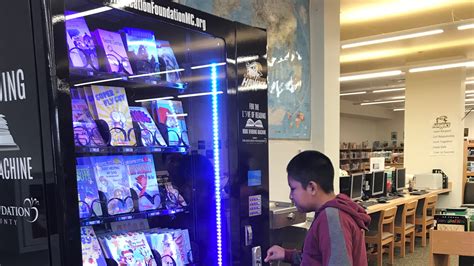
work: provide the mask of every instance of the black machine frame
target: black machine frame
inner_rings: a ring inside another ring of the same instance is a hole
[[[41,138],[42,156],[42,192],[44,199],[45,211],[44,215],[47,219],[47,247],[40,247],[49,254],[38,258],[36,249],[32,255],[34,265],[81,265],[81,255],[80,225],[77,202],[77,184],[75,178],[75,159],[74,140],[71,113],[71,101],[68,82],[69,71],[64,19],[65,1],[59,0],[44,0],[40,1],[22,0],[29,8],[32,24],[35,53],[36,76],[41,132],[28,132],[32,134],[39,134]],[[226,65],[227,89],[224,93],[227,107],[225,117],[227,121],[228,153],[230,199],[227,204],[230,211],[230,234],[226,240],[231,251],[229,257],[220,265],[252,265],[252,247],[259,246],[265,251],[269,246],[269,214],[268,131],[257,141],[250,140],[241,132],[246,120],[240,116],[243,110],[247,110],[250,103],[258,103],[262,111],[267,113],[267,89],[247,90],[240,90],[246,70],[246,62],[240,63],[238,58],[258,55],[257,61],[262,67],[261,71],[266,79],[267,74],[266,51],[266,31],[224,19],[168,1],[151,0],[155,3],[192,14],[207,21],[205,30],[169,19],[149,14],[126,7],[120,7],[124,11],[148,17],[195,31],[201,31],[224,40],[227,59],[236,63]],[[249,217],[249,197],[253,195],[261,195],[261,216]],[[25,252],[10,253],[9,257],[0,258],[0,264],[5,265],[13,261],[27,266],[30,261],[20,262]],[[261,169],[261,184],[257,186],[248,186],[248,173],[255,169]],[[253,230],[252,242],[246,243],[246,226],[251,226]],[[89,1],[100,6],[111,4],[115,1]],[[268,129],[268,123],[265,118],[262,125]]]

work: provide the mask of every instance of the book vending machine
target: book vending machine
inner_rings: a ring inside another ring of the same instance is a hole
[[[14,3],[8,12],[1,10],[2,30],[13,37],[2,45],[0,112],[0,148],[1,160],[0,183],[0,232],[4,237],[0,241],[0,265],[263,265],[262,257],[269,244],[269,227],[266,34],[264,30],[233,22],[168,1],[126,0],[101,1],[97,0],[35,1],[22,0]],[[10,53],[22,49],[22,54]]]

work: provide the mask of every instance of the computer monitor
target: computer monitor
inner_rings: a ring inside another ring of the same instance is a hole
[[[364,175],[362,174],[354,174],[352,175],[351,190],[351,199],[354,200],[360,200],[362,197],[362,191]]]
[[[371,196],[373,197],[377,196],[381,196],[385,194],[385,175],[384,171],[374,171],[372,175],[371,190]]]
[[[405,168],[397,168],[395,172],[396,179],[395,177],[396,183],[396,191],[398,192],[402,192],[405,187],[405,177],[406,173]]]
[[[352,180],[351,176],[341,176],[339,180],[339,183],[340,193],[347,195],[349,197],[351,197],[351,184]]]

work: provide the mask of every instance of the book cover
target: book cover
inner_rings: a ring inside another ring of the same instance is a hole
[[[172,232],[174,242],[176,243],[178,249],[179,255],[184,264],[188,264],[193,262],[193,261],[190,238],[189,237],[189,233],[187,229],[182,230],[178,229],[177,229]]]
[[[159,57],[165,65],[165,70],[167,71],[178,70],[179,66],[172,48],[171,47],[169,42],[168,41],[160,40],[156,40],[156,46],[158,50],[158,55]],[[166,73],[166,79],[168,82],[179,83],[181,82],[180,77],[180,72],[176,71],[177,72],[172,72]]]
[[[135,134],[133,128],[132,119],[130,113],[126,94],[124,88],[120,87],[96,86],[92,86],[91,88],[94,98],[95,106],[98,118],[103,120],[108,124],[111,137],[111,146],[134,146],[136,143]]]
[[[189,145],[189,143],[185,118],[186,114],[184,113],[181,101],[160,100],[158,101],[153,101],[151,105],[153,116],[157,122],[166,125],[167,129],[168,137],[168,144],[171,146],[176,146]]]
[[[131,186],[138,196],[139,210],[142,211],[159,208],[161,203],[160,195],[155,171],[155,167],[152,155],[146,155],[124,156],[125,165]]]
[[[91,114],[90,114],[88,106],[85,100],[81,99],[72,99],[72,113],[74,134],[75,146],[104,146],[105,144],[94,120]]]
[[[103,50],[105,55],[105,61],[104,59],[105,66],[108,72],[117,73],[122,73],[130,75],[134,73],[133,72],[129,59],[120,34],[115,32],[108,31],[100,29],[93,31],[94,39],[97,43]]]
[[[132,62],[136,74],[143,74],[156,72],[160,72],[160,67],[158,59],[158,53],[155,42],[155,37],[153,32],[151,31],[135,28],[123,28],[124,38],[126,43],[128,54]],[[159,75],[154,75],[153,78],[155,79],[159,79]]]
[[[465,215],[461,215],[437,214],[433,216],[436,222],[435,225],[435,229],[437,230],[452,231],[468,231],[469,227],[469,223],[467,218]]]
[[[164,180],[164,185],[166,193],[166,199],[165,203],[167,209],[174,209],[187,206],[187,204],[183,197],[178,190],[174,187],[172,183],[169,179],[165,177]]]
[[[89,218],[94,214],[97,216],[102,216],[102,210],[101,205],[99,201],[99,197],[97,185],[92,166],[91,162],[89,157],[78,157],[76,160],[76,171],[78,194],[79,206],[79,210],[80,218]]]
[[[88,106],[89,111],[92,116],[93,119],[97,121],[98,117],[94,99],[94,95],[93,95],[91,87],[87,86],[89,87],[81,87],[77,88],[78,95],[83,99],[85,100]]]
[[[72,19],[65,21],[66,35],[69,52],[70,63],[72,67],[76,67],[85,68],[93,70],[97,70],[99,66],[96,48],[89,29],[84,17],[80,17]],[[67,10],[65,13],[67,15],[75,13]]]
[[[82,265],[93,266],[105,266],[107,265],[100,246],[98,240],[92,227],[88,226],[84,226],[86,227],[81,227],[81,235],[82,257]]]
[[[156,232],[150,232],[146,234],[146,238],[151,248],[155,250],[160,254],[161,258],[162,265],[184,265],[184,263],[181,259],[177,244],[175,242],[172,234],[168,232],[160,232],[154,231]]]
[[[124,168],[123,160],[123,156],[99,156],[97,157],[91,157],[91,161],[93,166],[95,176],[98,189],[100,191],[104,194],[107,201],[107,206],[108,214],[111,215],[133,212],[133,201],[131,197],[129,179]]]
[[[109,252],[110,258],[116,261],[118,265],[141,266],[156,266],[157,264],[149,246],[146,238],[144,233],[140,232],[130,232],[128,233],[105,236],[103,242],[107,247]]]
[[[132,120],[138,124],[141,130],[141,135],[142,143],[146,146],[157,146],[155,145],[163,146],[167,146],[166,143],[146,108],[142,107],[129,106]],[[159,142],[155,144],[155,138]]]

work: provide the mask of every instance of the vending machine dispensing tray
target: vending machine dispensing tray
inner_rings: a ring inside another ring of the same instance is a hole
[[[278,229],[282,228],[296,224],[306,222],[306,214],[301,212],[297,211],[297,209],[292,203],[286,202],[270,201],[270,229]]]

